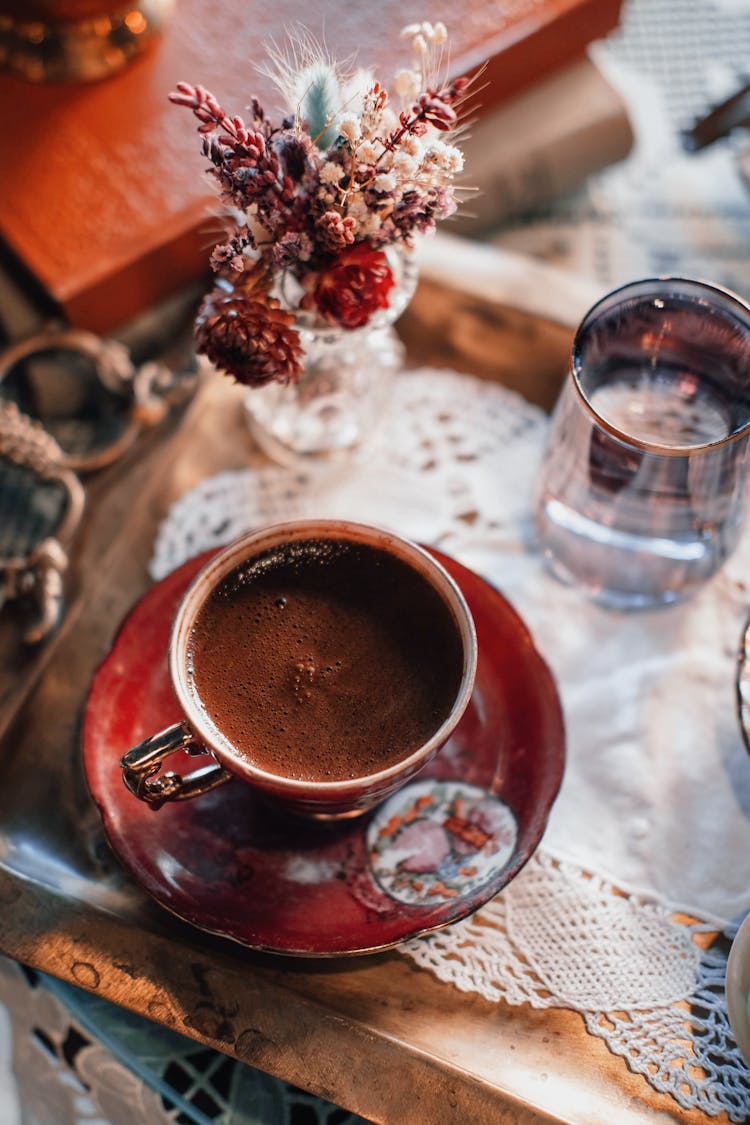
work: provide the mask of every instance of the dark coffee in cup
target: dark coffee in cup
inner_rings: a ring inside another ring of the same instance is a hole
[[[169,678],[183,717],[127,750],[120,759],[124,783],[136,797],[155,807],[200,796],[231,780],[242,780],[292,814],[320,820],[336,820],[366,813],[416,776],[449,739],[470,702],[477,665],[477,639],[470,609],[456,582],[430,552],[388,530],[347,520],[316,519],[292,521],[257,530],[234,541],[207,562],[187,589],[176,612],[168,650]],[[174,769],[161,769],[170,758]]]
[[[440,728],[454,708],[464,673],[464,644],[458,624],[444,598],[424,576],[393,553],[356,540],[309,538],[276,545],[245,561],[225,575],[200,606],[189,633],[187,666],[191,690],[208,719],[232,743],[234,754],[251,767],[277,776],[314,782],[359,778],[387,768],[415,753]]]

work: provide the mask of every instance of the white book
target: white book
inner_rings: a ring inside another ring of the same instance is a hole
[[[449,229],[468,236],[478,235],[514,217],[532,211],[580,186],[591,173],[625,158],[633,145],[634,136],[624,100],[587,55],[495,109],[482,114],[461,144],[465,159],[464,183],[471,188]]]

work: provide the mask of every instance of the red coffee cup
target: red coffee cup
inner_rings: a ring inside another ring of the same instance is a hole
[[[425,549],[387,530],[349,521],[305,520],[272,526],[242,537],[214,556],[195,578],[183,598],[173,624],[169,648],[170,678],[184,717],[131,749],[120,759],[125,784],[138,797],[154,806],[195,797],[233,778],[244,781],[294,813],[321,820],[357,816],[384,800],[421,770],[443,746],[462,717],[471,696],[477,661],[477,640],[470,610],[456,582]],[[210,765],[183,775],[160,771],[162,762],[178,750],[212,757]],[[306,640],[294,642],[296,628]]]

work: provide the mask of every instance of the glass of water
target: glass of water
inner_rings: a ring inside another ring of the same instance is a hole
[[[562,580],[583,586],[595,600],[622,610],[671,603],[690,596],[717,571],[735,547],[742,528],[750,439],[750,306],[726,289],[682,277],[634,281],[606,295],[585,315],[573,342],[570,373],[555,410],[535,503],[536,528],[548,567]]]

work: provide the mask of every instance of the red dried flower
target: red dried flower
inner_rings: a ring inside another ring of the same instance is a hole
[[[457,116],[449,101],[442,98],[440,93],[428,91],[420,96],[414,108],[415,113],[420,121],[427,122],[440,131],[448,131],[455,127]]]
[[[280,308],[278,301],[261,291],[233,291],[217,286],[203,299],[196,321],[196,351],[208,357],[215,366],[234,378],[237,382],[250,386],[260,386],[275,380],[282,383],[296,382],[302,370],[302,347],[298,333],[293,326],[296,317]]]
[[[322,268],[316,276],[316,283],[312,295],[312,301],[319,312],[329,323],[352,329],[364,326],[376,310],[388,307],[388,295],[394,284],[394,278],[383,251],[358,243],[342,251],[330,266]]]

